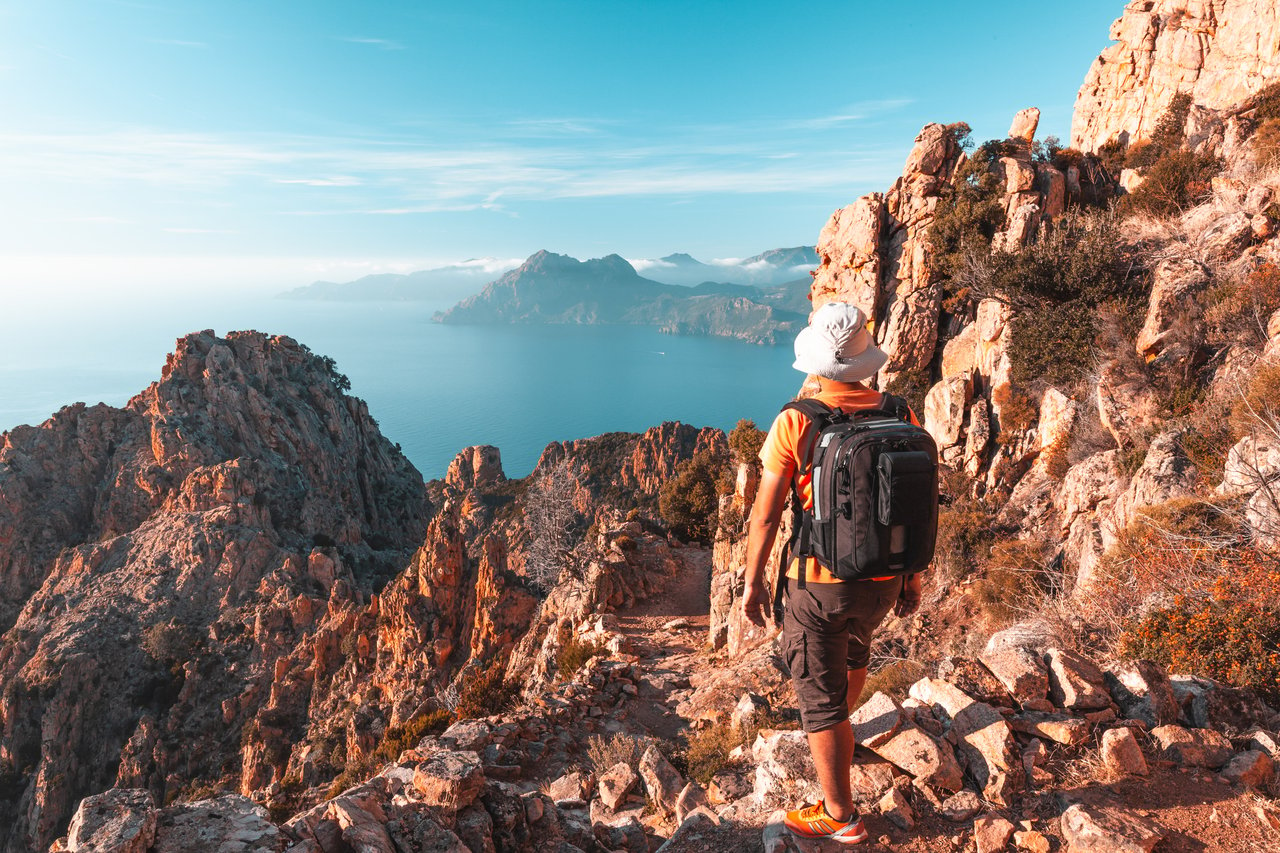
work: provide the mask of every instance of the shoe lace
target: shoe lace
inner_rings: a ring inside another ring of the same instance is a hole
[[[802,820],[810,821],[820,819],[824,819],[828,817],[823,801],[819,800],[818,802],[801,810],[800,816]]]

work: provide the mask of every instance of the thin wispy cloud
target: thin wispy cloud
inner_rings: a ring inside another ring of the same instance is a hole
[[[276,179],[275,183],[284,184],[292,184],[319,187],[347,187],[360,186],[363,182],[358,178],[351,176],[337,176],[325,178],[286,178]]]
[[[581,144],[572,142],[521,144],[517,141],[440,145],[400,138],[356,138],[268,134],[250,135],[179,134],[139,129],[67,134],[0,133],[0,178],[9,184],[40,179],[79,186],[119,187],[142,184],[161,192],[192,191],[212,197],[227,190],[242,194],[273,187],[275,210],[296,215],[404,215],[485,210],[508,213],[521,201],[576,198],[641,197],[827,192],[834,186],[872,186],[887,182],[900,171],[902,152],[893,149],[823,147],[811,141],[809,150],[794,150],[795,139],[782,140],[787,148],[753,134],[714,135],[709,143],[693,134],[635,145],[624,133]],[[331,196],[290,196],[310,188],[343,188]]]
[[[378,48],[383,50],[394,51],[407,49],[405,45],[399,42],[392,40],[380,38],[364,37],[344,37],[339,40],[349,43],[364,45]]]

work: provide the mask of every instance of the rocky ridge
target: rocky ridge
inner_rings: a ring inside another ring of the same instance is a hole
[[[1072,120],[1071,145],[1083,151],[1096,151],[1112,141],[1127,144],[1149,137],[1177,94],[1186,93],[1191,97],[1193,125],[1202,130],[1222,123],[1231,148],[1243,138],[1243,128],[1236,114],[1248,105],[1249,99],[1280,75],[1280,9],[1274,3],[1239,0],[1133,0],[1111,27],[1112,44],[1095,60],[1078,95]]]
[[[530,653],[536,612],[554,625],[562,617],[521,574],[528,535],[520,509],[530,482],[506,480],[496,448],[468,448],[452,464],[445,481],[428,485],[379,432],[363,403],[344,394],[345,378],[293,340],[249,332],[218,338],[206,331],[181,339],[159,381],[122,408],[70,406],[39,427],[18,427],[0,438],[0,573],[6,633],[0,648],[0,764],[5,794],[0,803],[4,850],[42,849],[62,830],[80,798],[116,784],[144,788],[159,802],[227,786],[270,802],[328,783],[344,768],[367,762],[382,741],[434,712],[478,670],[508,658],[523,639]],[[669,423],[645,433],[554,445],[544,456],[544,471],[561,461],[573,472],[575,537],[616,511],[599,500],[602,489],[623,482],[631,502],[654,502],[661,480],[696,450],[723,448],[724,434]],[[644,598],[665,559],[656,545],[585,563],[589,594],[567,611],[577,618],[608,602]],[[526,659],[513,670],[519,681],[535,669]]]

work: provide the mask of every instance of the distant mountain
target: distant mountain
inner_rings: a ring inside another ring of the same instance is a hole
[[[691,286],[707,282],[725,282],[762,287],[770,287],[792,282],[804,276],[817,267],[819,260],[813,247],[795,247],[770,250],[746,259],[704,263],[685,253],[676,253],[657,259],[638,259],[631,262],[639,272],[653,280],[668,284]]]
[[[438,322],[456,324],[533,324],[652,325],[671,333],[733,337],[764,344],[774,344],[804,323],[807,306],[801,314],[787,294],[742,285],[709,282],[693,288],[665,284],[639,275],[629,262],[617,255],[585,261],[541,250],[519,267],[501,276],[481,292],[434,316]]]
[[[281,298],[299,300],[343,301],[422,301],[453,302],[471,294],[498,275],[518,266],[521,261],[486,258],[465,261],[457,264],[405,274],[373,274],[348,282],[320,281],[282,293]]]

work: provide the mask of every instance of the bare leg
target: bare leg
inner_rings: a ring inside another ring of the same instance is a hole
[[[808,734],[808,740],[817,773],[818,781],[823,790],[825,807],[831,817],[840,821],[848,820],[853,812],[850,772],[854,749],[854,738],[850,723],[845,720],[830,728]]]
[[[847,710],[850,714],[858,705],[858,701],[866,680],[868,670],[864,667],[859,669],[852,669],[848,670],[847,698],[846,706]]]

